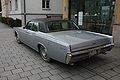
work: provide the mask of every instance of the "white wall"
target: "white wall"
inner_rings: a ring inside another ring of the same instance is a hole
[[[19,9],[15,10],[15,0],[11,0],[12,4],[12,10],[11,12],[9,7],[9,14],[20,14],[22,10],[21,6],[22,4],[21,5],[21,0],[18,0],[18,8]],[[10,4],[9,5],[10,7]]]
[[[17,18],[22,20],[22,14],[21,16],[22,10],[22,5],[21,7],[22,3],[21,5],[21,0],[18,0],[18,8],[19,9],[15,10],[15,0],[11,0],[12,6],[12,10],[10,12],[10,2],[8,2],[9,8],[9,17],[11,17],[15,19]]]
[[[22,15],[9,15],[9,17],[12,17],[13,19],[17,19],[15,18],[22,20]]]
[[[62,7],[63,1],[64,0],[50,0],[50,9],[48,10],[43,10],[42,7],[42,0],[25,0],[26,2],[26,13],[33,14],[31,15],[27,15],[26,18],[27,22],[28,21],[32,19],[41,18],[46,18],[46,15],[37,15],[40,14],[62,14],[63,12],[62,13],[63,9],[62,11],[63,5]],[[16,18],[23,20],[21,21],[24,22],[24,16],[20,14],[23,13],[24,13],[24,0],[18,0],[18,10],[15,10],[15,0],[11,0],[12,2],[12,10],[11,12],[9,7],[9,13],[10,15],[9,16],[15,19]],[[22,24],[24,24],[23,22]],[[9,6],[10,8],[10,5]]]
[[[2,15],[3,17],[7,17],[8,15],[8,2],[6,2],[10,0],[1,0],[2,11]]]
[[[44,15],[27,15],[26,18],[26,22],[27,22],[32,19],[37,19],[42,18],[46,18],[46,16]]]
[[[46,14],[62,14],[62,0],[50,0],[50,10],[42,10],[42,0],[26,0],[26,9],[27,13],[33,13]]]

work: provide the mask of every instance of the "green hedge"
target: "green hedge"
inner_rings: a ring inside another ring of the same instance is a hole
[[[7,18],[6,21],[7,19],[7,23],[10,27],[14,27],[15,23],[14,24],[14,19],[12,18]]]
[[[3,23],[7,24],[7,18],[5,17],[0,17],[0,21]]]
[[[15,27],[21,27],[22,25],[22,21],[20,19],[16,19],[14,22],[15,23]]]
[[[7,17],[0,17],[0,22],[1,22],[8,25],[13,28],[14,27],[21,27],[22,25],[22,21],[19,19],[14,20],[13,18]]]

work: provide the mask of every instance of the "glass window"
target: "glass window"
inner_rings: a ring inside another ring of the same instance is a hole
[[[12,11],[12,2],[10,0],[10,11]]]
[[[38,31],[38,25],[39,27],[38,23],[34,22],[32,27],[31,28],[32,31]]]
[[[74,22],[70,21],[51,21],[53,22],[48,22],[48,27],[50,32],[64,31],[71,30],[78,30],[79,28],[78,27]]]
[[[18,0],[15,0],[15,10],[18,10]]]
[[[45,9],[49,9],[50,7],[50,0],[42,0],[42,8]]]
[[[45,8],[45,0],[42,0],[42,8]]]
[[[45,24],[42,22],[40,22],[39,31],[41,32],[45,32]]]
[[[76,22],[77,23],[79,23],[77,22],[81,20],[78,20],[79,15],[78,17],[78,12],[83,12],[83,15],[79,17],[83,17],[82,18],[83,25],[81,26],[80,24],[81,29],[87,30],[91,31],[105,34],[112,35],[112,26],[110,25],[113,25],[114,18],[115,16],[114,17],[115,5],[115,0],[69,0],[71,1],[70,8],[70,18]]]
[[[49,8],[49,0],[47,0],[46,3],[46,8]]]
[[[32,22],[28,22],[27,26],[26,24],[26,29],[31,30],[31,28],[33,25],[33,23]]]

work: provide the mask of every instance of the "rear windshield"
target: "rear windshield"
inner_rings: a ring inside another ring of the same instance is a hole
[[[78,30],[79,28],[74,22],[70,21],[50,21],[49,23],[48,21],[48,26],[49,32],[56,32],[61,31],[74,30]]]

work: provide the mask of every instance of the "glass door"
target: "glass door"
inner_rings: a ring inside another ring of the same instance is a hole
[[[107,34],[111,35],[112,33],[112,26],[114,19],[113,21],[115,6],[115,0],[71,0],[71,19],[75,21],[77,24],[78,22],[78,16],[79,18],[78,14],[79,12],[83,12],[83,22],[82,26],[79,26],[83,29],[92,31],[100,33]]]

